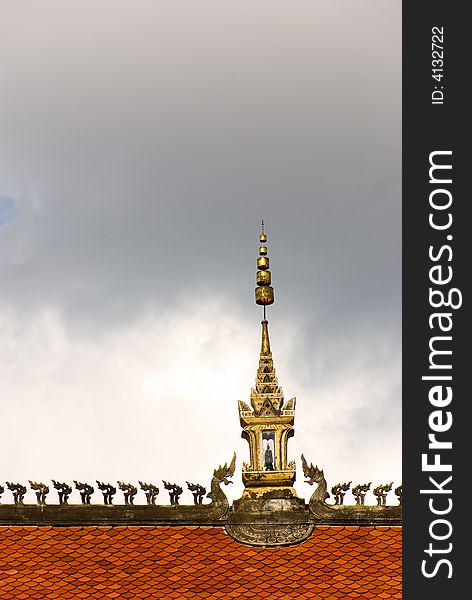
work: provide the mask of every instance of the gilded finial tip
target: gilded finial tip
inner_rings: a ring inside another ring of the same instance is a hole
[[[261,230],[260,241],[261,243],[265,243],[267,240],[267,236],[265,235],[264,222],[262,219],[261,224]]]

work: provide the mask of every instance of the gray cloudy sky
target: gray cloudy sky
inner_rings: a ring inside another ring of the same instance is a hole
[[[232,495],[240,493],[240,464],[249,454],[237,419],[237,399],[248,400],[257,365],[261,315],[253,296],[260,218],[266,221],[276,302],[268,313],[275,364],[287,398],[297,396],[296,434],[289,446],[291,459],[302,454],[324,468],[328,483],[401,480],[400,264],[401,114],[401,3],[390,0],[251,1],[111,0],[0,0],[0,387],[2,452],[0,480],[50,479],[193,480],[208,484],[213,469],[237,451],[239,462]],[[297,488],[306,498],[310,492],[299,470]]]

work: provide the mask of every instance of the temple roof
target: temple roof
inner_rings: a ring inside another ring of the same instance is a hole
[[[269,548],[248,546],[237,542],[227,535],[222,527],[185,526],[159,527],[94,526],[78,527],[13,526],[0,528],[3,550],[0,565],[0,600],[68,599],[137,598],[143,599],[218,598],[243,598],[366,599],[401,599],[401,527],[318,526],[308,540],[295,546]]]
[[[179,505],[184,483],[162,481],[161,494],[157,482],[62,482],[51,480],[52,485],[29,480],[29,486],[36,494],[36,504],[23,503],[28,488],[24,482],[0,482],[0,497],[5,494],[0,510],[0,600],[136,598],[184,598],[357,599],[401,598],[401,545],[402,485],[393,488],[393,482],[376,484],[349,481],[328,486],[323,469],[301,457],[301,466],[307,483],[316,486],[308,502],[298,497],[293,487],[296,474],[296,461],[288,458],[287,441],[294,433],[295,397],[284,404],[283,390],[278,386],[270,345],[266,308],[274,302],[265,231],[261,229],[255,302],[263,307],[261,350],[255,388],[251,390],[251,407],[240,400],[238,405],[243,438],[249,442],[250,461],[242,466],[243,496],[230,504],[224,490],[235,473],[236,455],[214,469],[208,490],[203,484],[185,482],[195,499],[192,505]],[[73,483],[80,494],[81,504],[69,504]],[[365,502],[366,494],[374,494],[376,506]],[[104,504],[96,503],[101,492]]]

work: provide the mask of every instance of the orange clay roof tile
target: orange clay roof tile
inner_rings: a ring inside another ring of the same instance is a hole
[[[184,526],[129,526],[82,526],[70,527],[17,526],[0,528],[0,600],[34,600],[42,598],[68,600],[132,599],[237,598],[316,600],[359,599],[401,599],[401,527],[318,526],[309,540],[295,546],[274,548],[252,547],[237,543],[220,527]]]

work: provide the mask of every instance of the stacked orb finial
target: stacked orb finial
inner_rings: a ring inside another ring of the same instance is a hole
[[[264,306],[270,305],[274,303],[274,291],[271,285],[271,273],[269,270],[269,258],[266,256],[268,251],[266,246],[267,238],[264,231],[264,223],[262,220],[262,229],[260,238],[259,256],[257,260],[257,267],[256,282],[257,286],[255,290],[255,298],[256,304]]]

